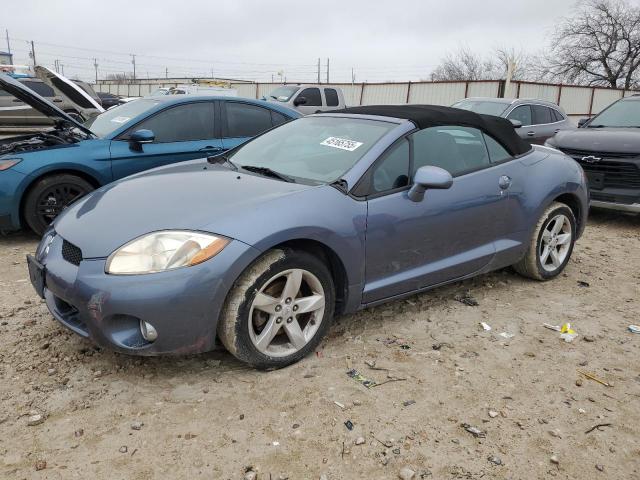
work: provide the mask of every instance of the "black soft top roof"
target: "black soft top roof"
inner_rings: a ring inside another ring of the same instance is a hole
[[[530,151],[532,147],[518,136],[513,126],[509,120],[500,117],[479,114],[466,110],[442,106],[428,105],[374,105],[370,106],[360,106],[331,111],[331,113],[357,114],[383,116],[411,120],[418,128],[423,129],[436,126],[453,125],[465,126],[480,129],[501,143],[511,155],[519,155]]]

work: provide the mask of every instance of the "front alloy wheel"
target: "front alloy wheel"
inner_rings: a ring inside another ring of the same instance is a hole
[[[315,349],[328,329],[334,310],[334,286],[330,271],[322,260],[308,252],[285,249],[269,251],[246,269],[236,282],[227,299],[218,326],[218,336],[227,349],[236,357],[258,368],[267,369],[280,368],[297,361]]]

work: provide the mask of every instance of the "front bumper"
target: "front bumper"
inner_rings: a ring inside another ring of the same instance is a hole
[[[627,204],[611,202],[595,200],[591,200],[590,205],[592,207],[607,209],[625,212],[634,213],[640,213],[640,203]]]
[[[109,275],[104,272],[106,259],[84,259],[76,266],[62,257],[62,238],[56,235],[47,254],[41,261],[44,266],[44,295],[48,309],[58,321],[76,333],[91,340],[99,345],[122,353],[138,355],[183,354],[198,353],[211,350],[215,345],[217,322],[227,294],[235,279],[260,252],[239,241],[232,241],[215,258],[195,266],[147,275]],[[156,329],[158,336],[154,342],[147,342],[140,331],[140,319],[148,322]]]

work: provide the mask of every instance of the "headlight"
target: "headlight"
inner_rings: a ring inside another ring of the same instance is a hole
[[[53,229],[48,229],[45,233],[38,246],[36,250],[36,260],[41,261],[46,257],[49,252],[50,245],[53,241],[56,234]]]
[[[159,272],[201,263],[211,258],[217,254],[229,243],[229,239],[209,234],[187,231],[161,231],[144,235],[124,245],[111,254],[107,260],[105,271],[110,274],[143,274]]]
[[[0,171],[3,171],[8,169],[12,167],[22,161],[22,159],[14,159],[16,158],[12,159],[0,160]]]

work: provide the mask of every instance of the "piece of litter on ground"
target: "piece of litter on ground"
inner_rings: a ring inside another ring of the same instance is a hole
[[[483,330],[487,331],[491,331],[492,327],[488,324],[485,322],[480,322],[481,327],[482,325]]]
[[[344,424],[349,431],[353,430],[354,426],[352,422],[349,420],[348,420],[344,422]]]
[[[272,444],[274,446],[278,446],[281,444],[277,441],[273,441]]]
[[[553,325],[546,323],[544,323],[543,326],[548,329],[560,332],[561,330],[561,326],[557,325]]]
[[[511,333],[505,332],[503,332],[498,335],[504,338],[507,339],[513,338],[516,335]]]
[[[333,401],[335,402],[333,403],[339,407],[344,410],[346,406],[341,403],[337,401]]]
[[[596,381],[596,382],[608,387],[611,387],[612,385],[590,373],[579,370],[577,370],[577,372],[592,380]]]
[[[471,296],[470,292],[467,292],[463,295],[456,295],[454,298],[455,300],[468,306],[479,306],[479,302],[472,296]]]
[[[628,329],[631,333],[640,334],[640,326],[634,325],[630,325],[629,324]]]
[[[565,342],[569,343],[573,341],[578,335],[576,331],[572,329],[570,323],[566,323],[562,325],[560,330],[561,334],[560,336]]]
[[[403,401],[403,406],[407,407],[416,403],[416,401],[414,400]]]
[[[479,429],[478,428],[466,423],[462,423],[461,425],[467,432],[471,433],[474,437],[481,438],[485,438],[487,433]]]
[[[578,280],[577,283],[579,287],[583,287],[586,288],[590,286],[590,284],[588,282],[580,280]]]
[[[357,370],[353,369],[352,369],[348,371],[347,370],[347,375],[355,380],[367,388],[371,388],[376,385],[375,381],[371,379],[369,379],[360,374]]]

